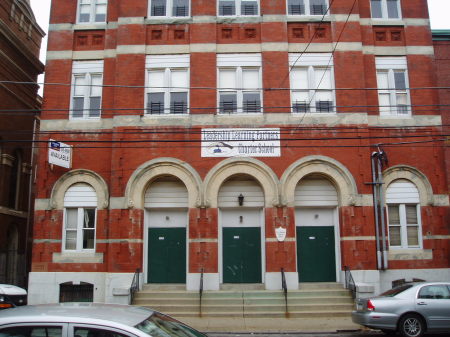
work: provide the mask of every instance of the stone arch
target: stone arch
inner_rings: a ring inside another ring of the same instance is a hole
[[[77,169],[66,173],[57,180],[52,190],[50,201],[51,208],[56,209],[63,209],[64,205],[64,195],[70,186],[77,183],[85,183],[90,185],[96,191],[97,197],[97,208],[100,210],[108,208],[109,202],[109,194],[108,185],[102,177],[93,171],[84,169]]]
[[[144,194],[150,183],[160,176],[167,175],[173,176],[181,180],[188,190],[188,203],[190,208],[200,207],[201,202],[200,191],[201,179],[197,172],[190,165],[183,161],[173,158],[160,158],[151,160],[141,165],[134,171],[127,184],[125,194],[126,208],[144,208]]]
[[[349,170],[341,163],[331,158],[324,156],[307,156],[295,162],[288,167],[281,178],[281,192],[283,197],[282,204],[290,207],[294,207],[294,200],[295,188],[300,180],[310,174],[321,175],[330,180],[336,188],[338,192],[340,206],[346,206],[355,205],[356,203],[358,193],[356,183]]]
[[[253,158],[228,158],[215,166],[207,175],[204,182],[204,201],[203,203],[205,207],[218,208],[218,193],[221,186],[225,180],[234,175],[241,174],[245,174],[251,176],[258,181],[264,191],[265,207],[273,207],[279,205],[279,190],[278,179],[274,172],[265,164],[262,162]]]
[[[433,205],[434,201],[432,186],[426,176],[421,172],[415,168],[410,166],[404,165],[397,165],[386,169],[383,173],[383,178],[384,182],[383,187],[383,194],[386,195],[386,191],[388,186],[394,181],[400,179],[405,179],[413,183],[417,188],[419,192],[421,206]]]

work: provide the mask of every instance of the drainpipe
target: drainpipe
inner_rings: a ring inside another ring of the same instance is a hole
[[[371,156],[372,172],[372,180],[374,205],[374,209],[376,232],[377,265],[379,270],[384,270],[388,268],[388,262],[386,238],[385,219],[385,210],[383,192],[382,188],[383,182],[382,174],[383,162],[386,161],[386,153],[378,148],[378,151],[373,152]]]
[[[373,152],[371,156],[372,176],[373,195],[374,207],[375,228],[376,234],[376,240],[377,262],[377,269],[382,269],[382,255],[381,250],[379,229],[378,204],[378,193],[376,173],[375,169],[376,167],[375,161],[378,154],[377,152]]]
[[[387,246],[386,241],[385,212],[385,205],[383,191],[383,187],[384,181],[383,183],[382,166],[383,157],[385,154],[382,150],[378,159],[378,183],[377,187],[378,189],[380,206],[379,204],[379,211],[381,223],[381,236],[382,244],[383,266],[383,270],[388,268]]]

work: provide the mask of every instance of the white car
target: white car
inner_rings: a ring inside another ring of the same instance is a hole
[[[13,285],[5,284],[0,284],[0,310],[9,308],[17,306],[26,305],[27,303],[27,291],[24,289]]]
[[[0,337],[133,337],[206,337],[202,333],[170,317],[147,308],[123,305],[88,303],[62,303],[58,304],[30,305],[0,311]]]

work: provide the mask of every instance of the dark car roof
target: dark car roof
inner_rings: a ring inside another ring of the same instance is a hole
[[[145,308],[123,305],[92,303],[61,303],[57,304],[29,305],[0,311],[0,324],[4,324],[22,322],[80,322],[93,323],[112,322],[129,326],[134,326],[140,323],[153,314],[154,311]]]

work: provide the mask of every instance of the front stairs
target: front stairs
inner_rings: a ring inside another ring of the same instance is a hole
[[[185,291],[185,285],[167,285],[145,284],[140,292],[135,294],[133,304],[148,307],[167,314],[187,323],[202,331],[231,331],[245,331],[253,324],[252,331],[329,331],[354,329],[358,327],[351,323],[351,312],[354,306],[354,302],[350,292],[339,283],[301,283],[298,290],[288,290],[287,299],[287,309],[283,290],[262,290],[263,285],[240,285],[223,285],[220,291],[204,291],[200,306],[199,292]],[[308,323],[315,322],[320,325],[315,329],[310,326],[303,326]],[[324,330],[327,322],[332,326]],[[338,326],[334,327],[339,322]]]

